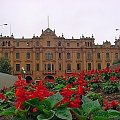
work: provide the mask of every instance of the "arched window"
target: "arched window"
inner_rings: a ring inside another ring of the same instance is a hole
[[[101,59],[101,54],[99,53],[97,53],[97,59]]]
[[[61,46],[61,42],[59,40],[58,45],[59,46]]]
[[[67,53],[67,59],[70,59],[71,58],[71,54],[69,53]]]
[[[67,64],[67,71],[71,71],[71,64]]]
[[[36,46],[39,46],[39,41],[36,41]]]

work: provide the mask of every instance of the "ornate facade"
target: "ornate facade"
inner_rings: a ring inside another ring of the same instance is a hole
[[[93,34],[92,37],[84,37],[82,34],[82,37],[78,39],[74,39],[72,36],[72,39],[65,39],[63,35],[58,37],[55,33],[55,29],[53,32],[50,28],[47,28],[44,32],[42,29],[42,33],[39,37],[37,36],[33,36],[33,38],[28,39],[24,38],[16,39],[12,34],[9,38],[9,36],[0,36],[0,56],[2,56],[9,59],[11,63],[12,68],[12,73],[15,75],[21,74],[21,71],[23,67],[25,70],[25,77],[27,76],[31,76],[35,79],[39,78],[42,79],[48,76],[49,78],[57,76],[61,76],[67,73],[76,72],[74,71],[79,72],[83,70],[102,69],[106,67],[109,67],[115,60],[119,59],[120,53],[120,39],[116,39],[115,41],[115,45],[110,45],[112,44],[108,41],[102,43],[104,44],[100,45],[95,45]]]

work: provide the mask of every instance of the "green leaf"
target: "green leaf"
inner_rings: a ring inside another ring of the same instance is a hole
[[[27,114],[27,110],[16,109],[15,113],[18,117],[19,116],[23,118],[26,118]]]
[[[53,118],[55,113],[55,112],[51,110],[51,111],[48,112],[48,114],[41,114],[37,116],[37,120],[49,120]]]
[[[68,120],[72,120],[72,116],[69,109],[68,108],[65,108],[61,109],[57,109],[56,113],[54,114],[59,118]]]
[[[82,105],[82,107],[86,115],[89,115],[91,113],[101,109],[101,107],[98,101],[99,100],[94,100],[96,101],[86,102],[88,103],[84,102]]]
[[[95,120],[109,120],[109,118],[100,116],[96,116],[92,119]]]
[[[0,116],[1,116],[14,115],[15,113],[15,107],[14,106],[3,110],[0,114]]]
[[[15,116],[15,117],[10,120],[28,120],[26,118],[18,116]]]
[[[84,115],[84,111],[82,109],[78,108],[71,108],[72,112],[74,112],[74,113],[77,119],[78,118],[81,120],[87,120],[87,116]]]
[[[47,99],[51,104],[51,106],[52,108],[63,99],[63,97],[59,92],[57,93],[52,96],[51,96],[48,98]]]
[[[23,105],[30,105],[36,107],[34,106],[38,106],[39,100],[39,98],[33,98],[35,99],[31,99],[27,101],[25,101]]]
[[[103,110],[100,110],[98,111],[94,113],[93,112],[93,116],[101,116],[108,117],[108,112]]]
[[[35,106],[39,109],[38,110],[48,109],[46,110],[51,110],[52,106],[51,108],[51,104],[49,100],[48,99],[44,99],[44,100],[39,102],[38,106]]]
[[[107,110],[109,116],[113,118],[115,117],[119,117],[120,119],[120,112],[115,110]]]
[[[82,100],[83,104],[88,102],[92,102],[92,100],[85,96],[82,96]]]

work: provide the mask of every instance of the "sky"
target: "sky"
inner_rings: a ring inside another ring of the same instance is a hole
[[[115,38],[115,37],[118,38],[120,34],[120,30],[115,31],[117,30],[115,29],[120,29],[120,0],[0,0],[0,33],[7,36],[10,35],[10,31],[14,36],[16,38],[22,38],[24,35],[24,38],[32,38],[35,33],[35,36],[40,36],[42,32],[42,28],[44,30],[48,28],[48,15],[49,17],[49,25],[50,29],[55,30],[57,36],[61,36],[63,32],[65,38],[67,39],[71,39],[73,35],[74,39],[79,39],[82,34],[86,37],[91,37],[93,33],[95,39],[95,43],[102,44],[104,40],[105,41],[107,40],[114,44]],[[3,25],[3,24],[7,23],[8,25],[7,26]]]

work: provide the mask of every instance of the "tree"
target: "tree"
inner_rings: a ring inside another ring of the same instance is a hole
[[[11,74],[11,68],[10,61],[8,59],[1,57],[0,60],[0,72],[4,73]]]

